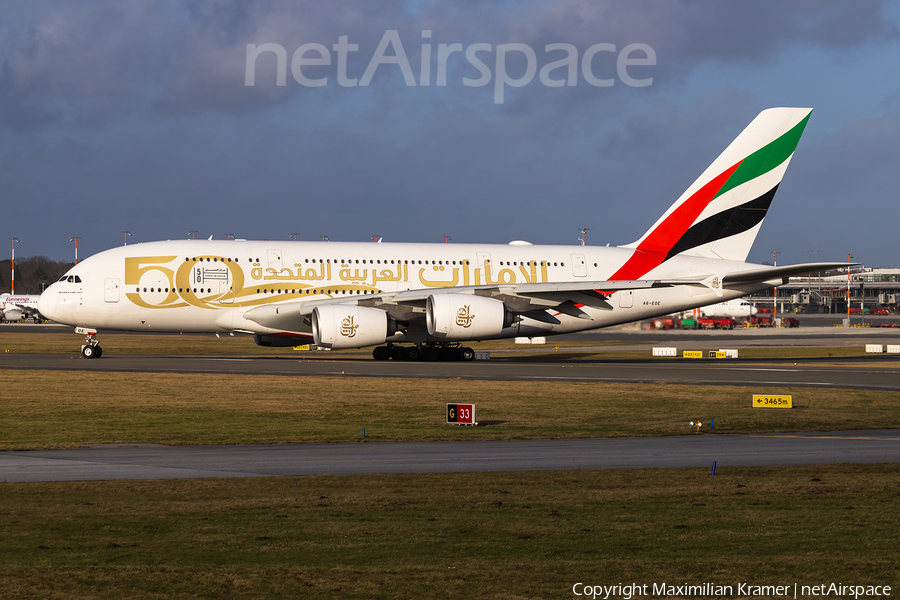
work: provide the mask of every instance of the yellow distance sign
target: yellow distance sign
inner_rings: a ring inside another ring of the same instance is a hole
[[[692,358],[694,359],[699,358],[703,358],[703,352],[701,351],[690,351],[687,350],[683,351],[683,358]]]
[[[753,395],[753,407],[782,408],[792,408],[792,395]]]
[[[720,359],[728,358],[727,357],[727,353],[723,351],[709,351],[709,358]]]

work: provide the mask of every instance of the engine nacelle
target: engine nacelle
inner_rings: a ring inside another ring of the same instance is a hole
[[[426,305],[427,330],[430,336],[450,341],[473,340],[498,336],[502,330],[512,325],[516,318],[503,302],[482,296],[446,293],[448,294],[434,294],[428,297]]]
[[[312,329],[315,344],[320,347],[336,349],[355,348],[381,344],[390,336],[396,332],[396,322],[384,311],[377,309],[352,305],[336,304],[315,307],[312,313]]]
[[[8,321],[13,322],[22,320],[25,315],[24,311],[20,309],[8,309],[3,312],[3,317]]]

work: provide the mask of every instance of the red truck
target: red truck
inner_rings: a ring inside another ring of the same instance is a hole
[[[726,317],[700,317],[698,321],[699,326],[704,329],[734,329],[736,322],[734,318]]]

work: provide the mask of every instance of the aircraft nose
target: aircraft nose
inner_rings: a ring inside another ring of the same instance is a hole
[[[57,296],[56,292],[52,288],[52,286],[42,293],[38,299],[37,305],[39,313],[48,319],[53,320],[53,313],[56,306]]]

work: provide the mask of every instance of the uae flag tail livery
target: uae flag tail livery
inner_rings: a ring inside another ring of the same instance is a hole
[[[611,279],[626,280],[638,279],[676,255],[745,261],[811,114],[812,108],[771,108],[760,113],[726,149],[639,240],[624,247],[636,249],[632,257]]]
[[[639,240],[626,246],[536,245],[517,240],[508,244],[386,243],[223,240],[187,240],[141,243],[110,249],[82,261],[43,293],[37,304],[41,313],[86,335],[81,354],[88,359],[103,355],[96,333],[101,330],[250,334],[260,346],[291,346],[311,343],[334,350],[374,346],[373,357],[379,360],[473,360],[475,353],[465,342],[570,333],[632,322],[741,298],[782,284],[787,278],[843,266],[847,263],[808,263],[775,267],[744,262],[811,114],[811,109],[775,108],[762,112]]]

